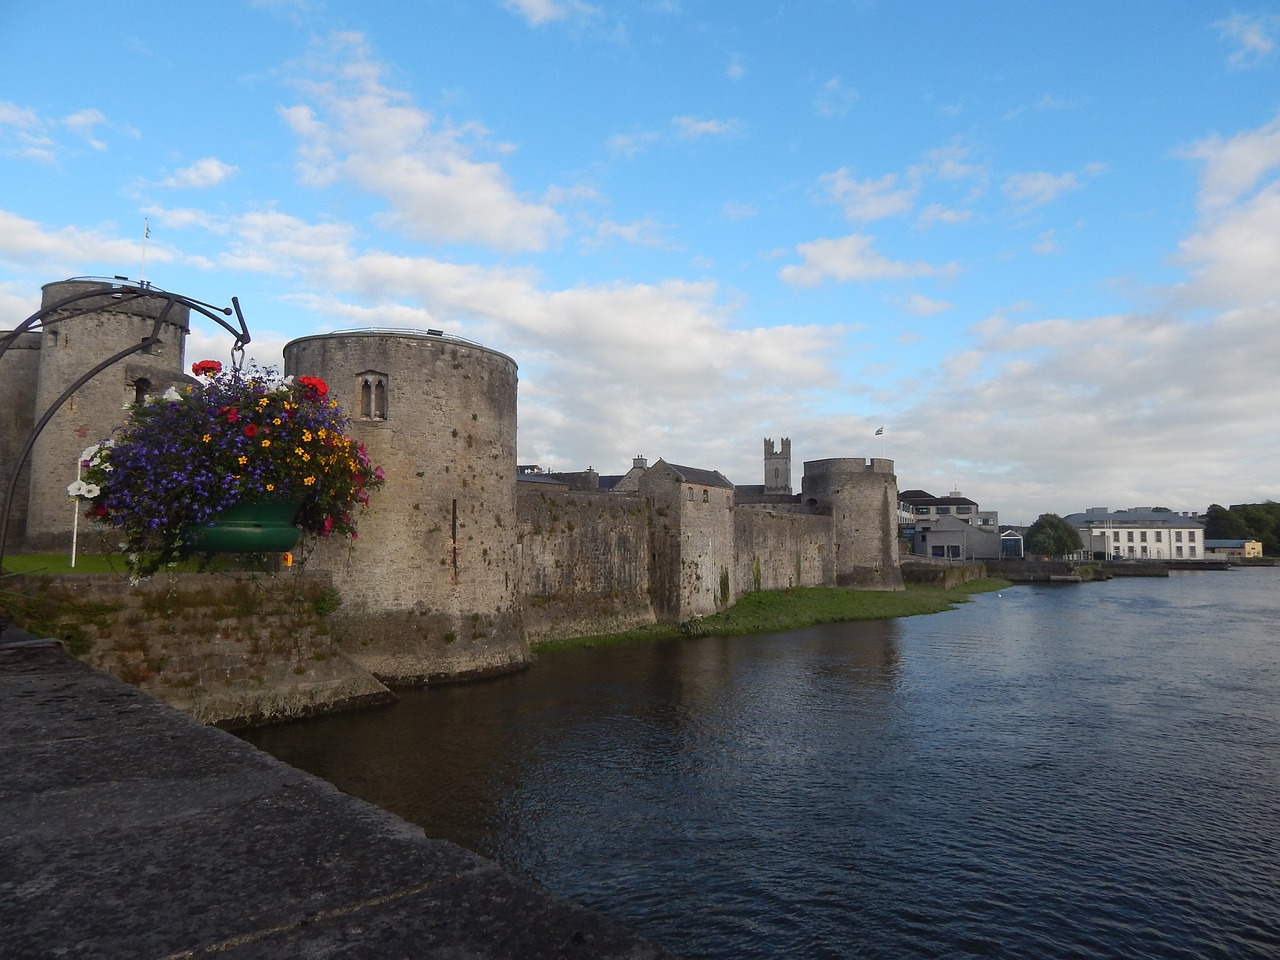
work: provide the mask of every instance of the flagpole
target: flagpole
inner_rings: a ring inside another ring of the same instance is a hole
[[[149,235],[149,223],[147,218],[144,218],[144,233],[142,243],[142,254],[139,278],[139,284],[145,284],[145,269],[147,242]]]

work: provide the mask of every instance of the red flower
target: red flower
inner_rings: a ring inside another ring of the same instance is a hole
[[[238,422],[239,416],[238,408],[233,407],[220,407],[217,413],[226,417],[228,423],[234,423]]]
[[[329,389],[325,381],[321,378],[308,376],[302,376],[297,378],[297,382],[305,388],[309,396],[320,401],[326,397]]]
[[[244,432],[247,437],[253,437],[259,432],[259,427],[255,424],[250,423],[244,428]]]
[[[199,376],[212,376],[216,375],[222,371],[222,365],[219,361],[213,360],[204,360],[193,363],[192,368],[192,374]]]

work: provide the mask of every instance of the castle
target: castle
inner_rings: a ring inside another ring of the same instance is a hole
[[[392,682],[420,682],[513,670],[529,662],[529,644],[547,639],[613,632],[651,623],[681,623],[725,608],[749,591],[816,585],[901,590],[896,541],[897,485],[890,459],[838,458],[805,462],[799,495],[792,492],[790,440],[764,440],[764,485],[735,486],[717,471],[637,458],[625,477],[539,473],[516,463],[517,364],[505,354],[439,331],[363,330],[302,337],[284,347],[284,373],[323,377],[388,481],[362,518],[356,543],[320,541],[307,563],[330,573],[343,598],[337,626],[353,659],[370,672]],[[80,387],[49,422],[17,481],[12,470],[31,427],[68,385],[108,355],[136,344],[158,324],[154,301],[118,297],[128,283],[73,279],[43,287],[46,308],[77,292],[102,291],[84,306],[14,340],[0,363],[0,491],[15,481],[9,548],[38,551],[66,549],[75,512],[65,493],[84,447],[110,435],[128,402],[193,380],[184,373],[188,314],[172,310],[156,343]]]

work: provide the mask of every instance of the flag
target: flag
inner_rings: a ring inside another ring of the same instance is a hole
[[[150,237],[149,224],[148,220],[144,218],[144,239],[148,239]]]
[[[882,426],[876,430],[875,433],[876,436],[881,436],[884,432],[884,427]]]

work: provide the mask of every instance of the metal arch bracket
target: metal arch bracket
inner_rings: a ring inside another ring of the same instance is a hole
[[[75,277],[63,282],[89,281],[108,285],[105,292],[102,286],[63,298],[38,311],[13,330],[0,337],[0,360],[22,334],[94,312],[101,308],[80,308],[61,316],[51,316],[82,301],[102,297],[106,293],[116,298],[120,307],[145,298],[164,302],[148,337],[97,364],[64,390],[33,427],[15,463],[5,494],[0,525],[0,569],[3,566],[14,494],[23,468],[41,432],[66,401],[93,377],[127,357],[146,350],[158,342],[164,326],[169,324],[174,306],[184,306],[212,320],[231,334],[235,340],[232,350],[233,365],[238,370],[243,359],[245,346],[252,341],[237,298],[231,297],[231,306],[221,308],[192,298],[162,290],[144,281],[134,282],[122,277]],[[225,319],[235,314],[238,326],[234,326]],[[189,332],[189,325],[183,325],[184,333]]]

